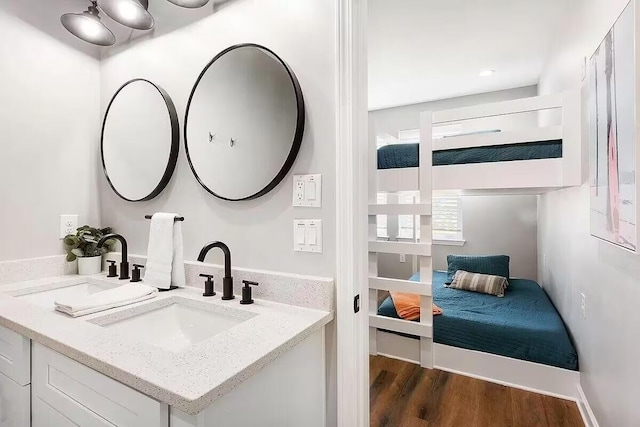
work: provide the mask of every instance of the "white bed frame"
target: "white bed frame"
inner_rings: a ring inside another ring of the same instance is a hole
[[[434,359],[433,364],[434,368],[475,378],[495,383],[577,402],[579,398],[578,387],[580,383],[580,373],[578,372],[542,364],[487,353],[434,343],[433,348]],[[419,345],[418,340],[383,331],[376,330],[377,354],[413,363],[419,363]]]
[[[420,191],[420,201],[431,201],[433,189],[463,190],[510,193],[539,193],[568,186],[580,185],[582,180],[581,105],[579,93],[567,92],[559,95],[528,98],[445,111],[421,113],[420,120],[419,168],[377,170],[377,154],[374,128],[370,124],[369,177],[369,267],[369,349],[371,355],[382,355],[419,364],[423,367],[440,369],[543,394],[579,401],[579,372],[521,360],[433,343],[432,289],[431,232],[431,203],[377,205],[377,192]],[[432,166],[433,150],[496,145],[548,140],[562,139],[563,158],[444,166]],[[517,113],[534,112],[559,108],[562,112],[562,126],[452,137],[441,140],[433,140],[433,125]],[[421,215],[421,234],[419,242],[377,241],[376,215]],[[397,291],[420,295],[421,318],[419,323],[377,315],[378,291]],[[379,252],[420,256],[420,278],[429,278],[429,282],[420,283],[378,277],[377,256]],[[420,336],[418,340],[382,331],[382,329]]]
[[[546,95],[429,113],[433,125],[444,125],[468,120],[479,119],[522,113],[533,113],[556,109],[561,110],[562,124],[557,126],[471,135],[463,135],[434,140],[431,135],[426,135],[431,141],[433,151],[461,148],[502,145],[518,143],[562,139],[562,158],[436,166],[432,168],[432,182],[434,190],[480,190],[485,191],[510,189],[522,193],[540,193],[564,187],[580,185],[582,181],[583,146],[581,135],[581,101],[580,94],[577,90],[555,95]],[[412,191],[419,190],[419,167],[378,170],[378,191],[383,192]],[[421,135],[422,142],[426,137]]]

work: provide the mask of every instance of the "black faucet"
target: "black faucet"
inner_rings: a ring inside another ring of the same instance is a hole
[[[220,248],[224,254],[224,264],[225,272],[223,280],[223,293],[222,300],[230,300],[236,298],[233,294],[233,279],[231,275],[231,254],[228,246],[222,242],[216,241],[207,244],[202,248],[197,259],[199,262],[203,262],[208,252],[213,248]]]
[[[107,234],[100,239],[97,245],[98,248],[101,248],[107,240],[116,239],[120,241],[122,249],[121,251],[122,255],[120,266],[120,274],[119,279],[124,280],[129,279],[129,270],[128,255],[127,244],[126,239],[122,236],[118,234]]]

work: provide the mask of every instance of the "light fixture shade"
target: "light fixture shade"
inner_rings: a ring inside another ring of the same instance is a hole
[[[101,0],[99,4],[101,10],[107,14],[111,18],[117,22],[128,27],[139,30],[148,30],[154,27],[154,19],[148,11],[148,0]]]
[[[83,40],[90,43],[101,46],[110,46],[114,44],[116,40],[113,34],[100,20],[96,6],[90,6],[88,10],[82,13],[68,13],[61,16],[61,23],[70,33]]]
[[[205,5],[210,1],[208,0],[167,0],[170,2],[178,6],[184,7],[187,8],[199,8]]]

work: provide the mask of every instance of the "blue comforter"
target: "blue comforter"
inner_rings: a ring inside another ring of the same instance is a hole
[[[485,352],[558,367],[571,370],[578,370],[578,358],[562,320],[543,289],[533,281],[521,279],[510,279],[510,284],[504,298],[479,293],[447,288],[443,285],[446,278],[446,272],[433,272],[433,293],[434,303],[443,309],[443,314],[433,318],[434,339],[436,343]],[[383,316],[399,318],[391,299],[389,296],[378,309],[378,313]],[[419,281],[419,275],[415,275],[410,280]]]
[[[562,140],[557,140],[495,146],[491,146],[457,149],[437,151],[433,152],[433,166],[463,164],[523,160],[562,158]],[[412,144],[395,144],[382,147],[378,150],[378,169],[419,167],[419,146],[416,142]]]

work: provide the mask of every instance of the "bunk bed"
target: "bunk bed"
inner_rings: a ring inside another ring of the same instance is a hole
[[[442,272],[434,272],[431,257],[431,203],[433,190],[460,190],[471,193],[537,194],[565,187],[580,185],[582,181],[581,105],[579,93],[567,92],[562,94],[529,98],[436,112],[423,112],[420,116],[420,143],[376,148],[375,140],[370,140],[369,180],[372,184],[369,191],[369,354],[378,354],[515,387],[574,400],[578,398],[579,375],[576,354],[560,317],[542,289],[533,281],[516,281],[511,294],[500,303],[490,304],[485,295],[442,288]],[[558,110],[563,123],[555,126],[457,135],[439,139],[433,137],[434,126],[519,113],[541,113]],[[376,215],[420,215],[420,239],[413,242],[381,241],[377,239]],[[377,253],[416,255],[420,261],[419,272],[408,281],[377,277]],[[380,305],[381,293],[393,291],[420,295],[420,320],[410,321],[399,318],[389,297]],[[377,193],[420,190],[420,203],[411,205],[377,205]],[[523,317],[509,326],[506,318],[500,318],[496,306],[510,306],[513,315]],[[484,307],[485,313],[475,316],[460,308],[461,298],[466,305],[483,300],[477,308]],[[516,340],[491,340],[497,323],[502,329],[498,335],[521,334]],[[435,301],[446,314],[433,318],[430,305]],[[539,305],[537,314],[527,310],[527,299]],[[474,320],[476,333],[446,333],[472,327]],[[453,299],[442,298],[444,290],[457,292]],[[525,301],[512,298],[525,296]],[[484,317],[485,325],[477,321]]]
[[[502,131],[477,132],[432,139],[433,163],[433,190],[486,190],[510,190],[522,193],[540,193],[564,187],[580,185],[582,180],[581,105],[579,92],[566,92],[561,94],[526,98],[431,113],[430,128],[473,120],[486,119],[515,114],[536,114],[556,110],[561,117],[561,125]],[[419,144],[399,144],[381,147],[376,154],[378,190],[382,192],[419,190],[418,163]]]

